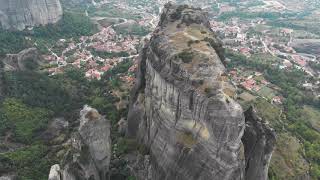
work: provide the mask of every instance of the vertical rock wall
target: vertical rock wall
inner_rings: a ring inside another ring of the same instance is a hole
[[[132,91],[130,107],[128,117],[128,137],[135,137],[148,147],[150,151],[151,173],[152,180],[238,180],[247,178],[254,179],[266,179],[269,159],[273,148],[273,143],[263,143],[268,141],[268,136],[262,139],[257,135],[255,141],[261,146],[254,146],[254,154],[246,153],[252,149],[244,147],[242,142],[245,126],[245,118],[241,106],[232,99],[227,92],[230,85],[225,74],[224,59],[222,44],[209,27],[209,22],[205,13],[200,9],[187,6],[177,6],[169,3],[165,5],[158,27],[154,32],[150,42],[147,42],[140,56],[140,62],[136,85]],[[258,132],[257,126],[247,127],[249,131]],[[244,138],[246,144],[249,148],[252,144]],[[246,162],[251,162],[250,167],[246,168]],[[260,151],[262,147],[269,151]],[[257,162],[259,158],[264,160]]]
[[[59,0],[0,0],[0,22],[1,26],[5,29],[22,30],[28,27],[30,27],[55,23],[61,18],[63,13],[61,4]]]
[[[86,105],[80,112],[80,126],[77,132],[73,134],[69,142],[70,148],[65,155],[63,162],[59,165],[52,165],[48,180],[109,180],[109,167],[111,156],[111,143],[110,130],[111,126],[109,121],[99,114],[97,110],[90,107]]]
[[[133,94],[133,101],[131,105],[128,119],[129,127],[129,136],[137,136],[150,150],[152,169],[152,180],[186,180],[191,179],[206,180],[214,178],[220,180],[227,179],[244,179],[244,158],[241,140],[243,134],[245,123],[241,107],[223,92],[225,83],[222,79],[225,69],[219,56],[221,49],[221,45],[209,28],[205,13],[200,10],[186,6],[176,6],[168,4],[164,10],[158,28],[141,56],[140,69],[137,86]]]

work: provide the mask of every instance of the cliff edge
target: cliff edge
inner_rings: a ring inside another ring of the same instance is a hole
[[[165,7],[158,26],[141,52],[136,84],[131,95],[131,102],[128,115],[128,137],[136,138],[149,149],[150,157],[150,175],[143,179],[162,180],[206,180],[210,179],[227,180],[244,179],[250,175],[246,173],[246,162],[255,162],[256,158],[265,160],[261,171],[250,166],[250,172],[255,172],[251,177],[262,177],[267,178],[267,172],[269,160],[264,153],[260,153],[251,158],[251,154],[246,152],[247,148],[242,145],[250,144],[242,142],[246,125],[244,113],[240,105],[232,99],[228,89],[230,85],[225,74],[224,59],[224,53],[221,41],[215,35],[210,28],[206,13],[200,9],[184,5],[179,6],[168,3]],[[272,153],[273,144],[262,143],[262,145],[268,145]]]
[[[70,147],[65,155],[63,160],[60,164],[56,164],[52,166],[49,174],[48,180],[109,180],[109,168],[111,156],[111,146],[110,127],[111,129],[110,121],[103,116],[95,109],[85,105],[83,109],[80,112],[80,125],[77,132],[74,132],[71,138],[68,142],[68,146]]]

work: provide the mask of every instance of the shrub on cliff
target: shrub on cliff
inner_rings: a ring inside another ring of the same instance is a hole
[[[195,55],[191,52],[186,50],[178,54],[178,57],[185,63],[190,63],[192,60],[194,56]]]

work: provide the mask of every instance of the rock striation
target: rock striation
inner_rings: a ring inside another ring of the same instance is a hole
[[[92,108],[86,105],[80,113],[80,124],[78,132],[74,133],[70,141],[71,148],[67,152],[61,165],[52,165],[50,173],[49,180],[109,180],[109,167],[111,155],[111,151],[110,122],[100,115],[97,110]]]
[[[23,30],[26,28],[40,25],[44,25],[48,24],[55,23],[61,18],[63,13],[61,4],[59,0],[0,0],[0,25],[5,29],[19,30]]]
[[[211,179],[222,180],[239,180],[247,177],[266,178],[267,166],[273,147],[273,143],[262,143],[254,149],[255,153],[249,157],[245,157],[247,151],[252,150],[242,145],[251,145],[249,141],[242,142],[246,125],[243,111],[240,105],[233,100],[229,90],[230,84],[227,79],[224,64],[224,53],[221,41],[216,36],[210,28],[207,16],[201,9],[190,7],[185,5],[179,6],[168,3],[165,7],[159,23],[150,40],[144,47],[141,52],[136,84],[132,91],[128,117],[127,137],[136,138],[150,150],[150,168],[147,178],[154,180],[207,180]],[[246,172],[246,162],[256,162],[255,164],[266,163],[264,167],[253,167],[254,163],[252,163]],[[261,148],[269,150],[260,153]],[[269,135],[264,142],[269,142]],[[258,127],[253,125],[249,129]],[[260,141],[258,135],[256,140]],[[259,162],[255,158],[260,158]]]
[[[276,141],[275,137],[275,133],[257,114],[253,107],[250,107],[245,113],[246,127],[244,135],[242,139],[244,145],[246,165],[246,173],[245,180],[253,180],[262,179],[260,180],[268,179],[268,169],[272,154]]]

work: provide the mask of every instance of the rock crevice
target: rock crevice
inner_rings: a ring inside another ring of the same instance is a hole
[[[150,176],[152,180],[206,180],[210,179],[225,180],[245,179],[245,177],[249,177],[246,173],[246,156],[242,140],[245,128],[245,117],[241,106],[224,92],[224,87],[231,84],[223,78],[225,72],[223,50],[221,42],[211,30],[207,16],[201,9],[187,6],[177,6],[169,3],[165,5],[159,24],[149,42],[147,42],[140,55],[139,68],[136,85],[132,93],[128,117],[128,137],[135,137],[150,150]],[[270,151],[250,157],[251,161],[258,156],[269,156],[273,148],[272,143],[266,143],[262,145],[270,145]],[[267,171],[267,165],[264,170],[257,170],[247,171],[261,173]],[[251,177],[267,177],[255,174]]]

